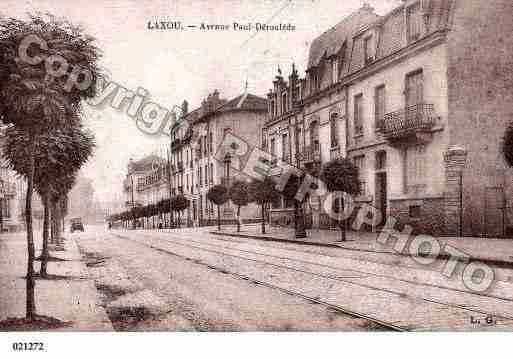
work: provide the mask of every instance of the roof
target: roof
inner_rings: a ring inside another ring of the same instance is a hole
[[[339,52],[345,41],[349,43],[352,41],[352,37],[364,27],[375,22],[381,18],[380,16],[376,14],[369,8],[362,8],[344,19],[332,28],[313,40],[310,47],[308,63],[308,68],[317,66],[323,57],[329,57]],[[352,47],[348,43],[348,48]]]
[[[261,97],[248,93],[244,93],[228,101],[223,100],[221,104],[211,112],[206,113],[202,110],[202,106],[190,112],[186,115],[186,119],[192,123],[199,121],[203,118],[210,115],[215,113],[217,114],[225,112],[234,111],[267,111],[267,101],[265,98]]]
[[[215,112],[225,112],[233,110],[261,111],[262,110],[267,111],[267,101],[266,99],[249,93],[245,93],[238,96],[217,108]]]
[[[152,154],[151,154],[137,161],[134,161],[130,163],[131,169],[134,171],[139,172],[143,172],[150,171],[153,169],[153,165],[156,163],[162,163],[166,161],[166,160],[159,156]]]
[[[405,47],[404,40],[406,29],[403,10],[405,5],[401,4],[383,16],[375,14],[372,8],[367,5],[345,18],[331,29],[314,39],[310,47],[307,71],[322,64],[322,60],[338,53],[345,44],[346,52],[341,55],[345,57],[344,66],[339,70],[343,76],[355,73],[366,66],[364,56],[364,36],[359,36],[369,29],[374,28],[379,34],[375,57],[375,61],[386,57]],[[428,15],[429,25],[426,35],[447,29],[455,0],[421,0],[421,11]],[[321,87],[331,84],[328,71],[323,71],[322,74]]]

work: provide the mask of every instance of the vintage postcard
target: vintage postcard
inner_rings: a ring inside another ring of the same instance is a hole
[[[513,331],[513,7],[511,0],[215,0],[29,0],[2,0],[0,22],[0,331],[10,334],[28,332],[308,332],[508,332]],[[16,340],[8,342],[10,352],[47,350],[45,341]]]

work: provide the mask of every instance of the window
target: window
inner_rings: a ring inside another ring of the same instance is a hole
[[[337,147],[338,145],[338,115],[339,114],[335,113],[330,115],[330,130],[331,148]]]
[[[213,153],[213,133],[211,132],[209,132],[209,147],[210,153]]]
[[[375,168],[377,171],[386,169],[386,161],[387,157],[386,155],[386,151],[380,151],[376,152],[376,157]]]
[[[210,183],[212,186],[214,181],[213,178],[214,176],[213,175],[214,171],[213,164],[212,162],[210,165]]]
[[[409,190],[416,188],[424,186],[426,176],[427,176],[425,163],[426,161],[425,156],[426,150],[425,145],[417,145],[412,147],[407,148],[405,152],[406,156],[405,163],[406,166],[405,171],[406,175],[405,182],[405,190],[406,194]]]
[[[355,135],[359,135],[363,133],[363,96],[364,95],[360,94],[354,97],[354,125]]]
[[[418,40],[421,36],[423,29],[423,23],[421,11],[421,6],[419,1],[413,5],[407,8],[406,12],[407,26],[407,42],[410,43]]]
[[[365,155],[359,155],[361,156],[354,157],[354,163],[355,165],[358,169],[358,173],[360,189],[360,195],[365,195],[366,193],[365,171]]]
[[[364,38],[364,56],[365,64],[367,64],[373,61],[374,61],[373,39],[373,37],[371,36],[367,36],[369,37]]]
[[[310,92],[312,93],[316,92],[315,91],[318,87],[318,77],[317,70],[318,69],[314,68],[310,71],[312,71],[310,75]]]
[[[273,100],[271,100],[270,104],[270,108],[271,114],[270,112],[271,117],[275,116],[276,112],[275,105],[275,101]]]
[[[11,217],[10,206],[10,199],[6,198],[2,201],[2,212],[3,218],[9,218]]]
[[[270,151],[272,156],[275,156],[276,155],[275,148],[275,139],[273,138],[271,138],[270,143]]]
[[[382,85],[375,88],[375,128],[378,129],[382,127],[384,118],[386,111],[386,90],[385,85]]]
[[[287,95],[285,91],[282,95],[282,113],[286,113],[287,111]]]
[[[204,156],[207,157],[208,155],[208,148],[207,137],[205,134],[203,137]]]
[[[411,108],[409,107],[424,103],[423,102],[423,72],[424,71],[420,70],[409,74],[406,76],[405,93],[406,98],[405,100],[406,104],[406,108]]]
[[[332,83],[334,84],[338,82],[339,74],[339,61],[337,57],[334,57],[332,61]]]
[[[296,127],[295,137],[296,137],[295,141],[296,150],[300,152],[303,146],[302,145],[302,132],[300,127]]]
[[[198,183],[201,188],[202,185],[202,168],[203,167],[199,166],[198,171]]]
[[[419,205],[413,205],[409,206],[409,217],[412,218],[420,218],[421,216],[421,206]]]
[[[204,181],[205,186],[208,186],[208,165],[205,165],[205,169],[204,174],[205,172]]]
[[[189,176],[187,173],[186,180],[186,187],[188,191],[190,191],[189,180]]]
[[[317,121],[313,121],[310,126],[310,144],[312,148],[313,151],[317,152],[320,150],[319,137],[319,126]]]
[[[198,145],[197,156],[200,160],[202,156],[202,137],[200,137],[198,141]]]
[[[288,139],[288,135],[287,134],[283,134],[282,137],[282,160],[284,161],[288,161],[289,145]]]

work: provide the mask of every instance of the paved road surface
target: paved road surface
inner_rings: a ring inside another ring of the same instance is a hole
[[[498,273],[500,280],[488,294],[470,293],[462,283],[459,273],[449,279],[440,274],[441,262],[427,267],[421,266],[409,258],[389,254],[363,253],[339,249],[266,242],[256,240],[209,235],[207,229],[185,229],[161,232],[112,230],[108,232],[101,228],[88,227],[87,232],[72,234],[87,260],[90,274],[95,277],[97,287],[103,294],[103,305],[117,330],[380,330],[508,330],[513,327],[513,285],[507,280],[512,277],[511,270],[503,269]],[[493,325],[486,324],[486,318],[493,320]]]

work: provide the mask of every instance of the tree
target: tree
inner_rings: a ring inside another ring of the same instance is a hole
[[[507,163],[510,167],[513,167],[513,122],[511,123],[510,123],[506,130],[502,148],[503,153],[505,157],[505,159]]]
[[[223,185],[216,185],[212,187],[211,187],[207,193],[207,196],[208,200],[215,204],[217,206],[218,222],[218,230],[220,231],[221,229],[220,206],[226,203],[229,199],[228,189]]]
[[[84,34],[82,29],[64,21],[57,20],[49,15],[49,20],[40,16],[31,16],[29,21],[23,21],[12,18],[2,19],[0,24],[0,121],[13,125],[18,129],[25,132],[29,139],[29,145],[27,149],[28,159],[27,186],[25,208],[28,254],[27,271],[26,319],[35,320],[34,275],[33,263],[35,254],[32,219],[32,199],[34,187],[35,155],[35,142],[37,137],[43,133],[47,133],[65,124],[68,119],[78,111],[83,99],[94,97],[96,88],[95,84],[98,72],[97,61],[99,57],[99,51],[93,44],[94,38]],[[62,74],[48,71],[45,60],[34,64],[20,58],[19,52],[20,46],[28,36],[36,36],[44,42],[46,46],[30,46],[30,56],[38,56],[43,59],[51,55],[60,55],[76,68],[91,74],[91,85],[84,89],[73,87],[67,91],[67,83],[71,83],[77,75],[70,70]]]
[[[177,212],[178,218],[178,227],[180,227],[181,219],[181,212],[189,207],[190,204],[188,199],[182,194],[177,194],[179,195],[174,196],[171,201],[171,206],[173,210]]]
[[[265,234],[265,219],[266,207],[275,201],[280,196],[279,192],[275,189],[276,183],[269,177],[265,177],[263,181],[255,179],[250,183],[249,188],[249,200],[256,203],[261,206],[262,222],[262,233]]]
[[[229,197],[236,206],[237,204],[237,232],[240,232],[241,219],[240,218],[240,207],[248,205],[249,200],[248,185],[245,181],[235,180],[229,190]]]
[[[360,193],[359,169],[349,159],[343,158],[339,158],[330,161],[323,166],[321,173],[321,179],[326,186],[329,192],[334,192],[339,191],[353,196]],[[340,216],[344,216],[344,198],[341,196],[339,201],[337,201],[339,205],[332,208],[339,218],[339,226],[341,230],[341,241],[346,241],[346,218],[340,220]]]
[[[34,170],[34,187],[41,197],[44,207],[43,238],[43,246],[41,276],[46,277],[47,260],[49,256],[48,239],[48,232],[50,225],[50,208],[52,215],[52,238],[60,235],[60,219],[58,204],[61,198],[70,191],[75,181],[75,175],[78,170],[91,156],[94,146],[94,137],[91,132],[84,130],[80,124],[78,118],[71,118],[68,124],[63,128],[54,130],[51,134],[47,133],[40,134],[36,139],[34,145],[34,155],[35,159]],[[21,131],[14,126],[5,131],[5,140],[3,148],[3,152],[9,165],[18,173],[27,178],[30,172],[27,149],[31,141],[25,131]]]

